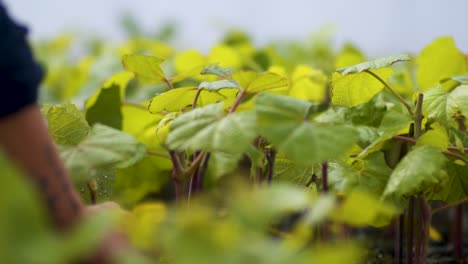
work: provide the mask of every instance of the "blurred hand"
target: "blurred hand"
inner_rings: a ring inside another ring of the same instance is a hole
[[[103,239],[102,243],[91,258],[83,262],[83,264],[109,264],[116,263],[116,257],[124,251],[127,251],[131,249],[126,236],[122,233],[114,231],[110,233]],[[117,203],[113,202],[106,202],[96,205],[88,206],[85,211],[85,215],[91,215],[99,213],[104,211],[111,210],[117,210],[125,212]]]

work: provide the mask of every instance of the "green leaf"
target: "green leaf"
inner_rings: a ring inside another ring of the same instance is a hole
[[[468,117],[468,85],[461,85],[456,88],[450,92],[445,91],[441,86],[437,86],[428,90],[424,93],[423,112],[429,118],[434,118],[444,124],[445,124],[452,118],[460,114],[464,116],[464,117]]]
[[[448,135],[446,129],[442,126],[435,124],[436,125],[432,125],[432,129],[424,133],[417,141],[417,146],[426,145],[428,145],[433,146],[438,148],[442,151],[447,149],[449,145],[449,140]]]
[[[273,178],[276,180],[283,180],[299,184],[304,185],[309,182],[314,172],[313,166],[304,165],[290,160],[285,157],[283,153],[278,153],[276,157],[275,162]]]
[[[336,70],[336,72],[337,72],[344,76],[348,74],[359,73],[365,70],[371,70],[389,67],[393,64],[397,62],[406,61],[410,60],[410,59],[409,55],[405,54],[401,54],[403,55],[397,55],[380,58],[374,60],[361,63],[351,66],[341,68]]]
[[[367,72],[360,72],[352,74],[343,75],[335,71],[332,75],[332,102],[334,105],[345,106],[349,107],[359,105],[369,101],[384,88],[384,85],[378,80]],[[372,71],[384,80],[388,79],[394,70],[387,68],[378,69]]]
[[[234,71],[230,69],[225,68],[218,65],[212,65],[205,67],[201,72],[201,74],[206,75],[215,75],[221,77],[227,77],[231,75]]]
[[[468,75],[463,75],[465,76],[455,76],[451,77],[441,80],[442,82],[450,80],[454,81],[460,84],[468,84]]]
[[[116,85],[112,85],[112,86],[101,89],[97,92],[98,96],[94,104],[86,104],[86,120],[92,125],[98,123],[112,127],[116,129],[122,129],[122,120],[121,103],[122,99],[120,95],[120,87]]]
[[[125,69],[132,72],[137,76],[138,80],[144,84],[157,84],[161,83],[165,81],[166,77],[161,68],[160,65],[164,60],[153,56],[141,55],[134,54],[132,55],[124,55],[122,58],[122,62]]]
[[[213,104],[182,114],[172,123],[167,141],[168,146],[172,149],[179,150],[188,150],[195,151],[199,150],[206,151],[216,151],[234,154],[240,154],[247,150],[248,146],[257,134],[256,131],[256,118],[255,113],[250,111],[238,112],[226,115],[221,104]]]
[[[174,112],[180,111],[192,106],[196,93],[197,95],[198,87],[185,87],[170,90],[166,92],[155,96],[151,101],[149,106],[149,110],[151,113]],[[239,90],[233,89],[223,89],[215,92],[211,92],[207,90],[202,90],[199,95],[196,106],[199,107],[218,102],[225,101],[234,101]]]
[[[433,194],[430,198],[433,200],[438,200],[443,201],[449,203],[457,201],[466,198],[468,195],[468,178],[465,176],[468,175],[468,166],[462,166],[455,163],[449,162],[446,169],[448,177],[440,186],[436,186],[433,191]]]
[[[132,73],[126,72],[121,72],[111,76],[102,86],[102,87],[86,100],[85,105],[85,114],[86,118],[90,124],[100,123],[118,129],[122,129],[122,118],[121,103],[125,95],[126,88],[129,83],[134,77]]]
[[[288,79],[274,73],[268,72],[264,73],[260,73],[252,71],[238,71],[232,75],[232,78],[238,83],[240,87],[248,93],[257,93],[262,91],[271,90],[282,89],[286,89],[288,85]]]
[[[123,121],[123,126],[122,131],[129,134],[134,136],[138,141],[145,144],[148,148],[155,149],[161,146],[161,142],[156,135],[156,128],[158,124],[163,117],[162,115],[149,113],[146,109],[133,106],[134,105],[122,105]]]
[[[74,146],[59,145],[62,159],[74,179],[78,181],[82,181],[94,177],[96,173],[103,169],[116,168],[124,168],[130,166],[140,160],[145,154],[145,147],[136,141],[134,137],[125,133],[103,125],[95,124],[92,128],[87,137]]]
[[[280,151],[284,152],[289,159],[304,164],[312,165],[316,163],[340,157],[356,142],[357,136],[354,130],[350,127],[337,125],[329,125],[317,123],[313,123],[309,121],[309,113],[313,105],[309,102],[278,95],[268,94],[263,94],[256,99],[256,110],[258,117],[258,125],[260,130],[260,134],[264,136]]]
[[[382,202],[377,198],[365,192],[355,191],[346,197],[344,201],[333,215],[333,219],[353,226],[360,227],[370,225],[379,227],[387,225],[391,222],[392,218],[397,212],[395,208]]]
[[[336,208],[337,204],[337,200],[334,195],[326,194],[321,194],[313,203],[313,207],[308,210],[305,218],[305,222],[309,224],[316,225],[326,220],[329,215],[331,215]]]
[[[417,71],[417,79],[420,89],[424,91],[437,84],[439,81],[449,77],[464,74],[466,70],[465,59],[463,54],[456,46],[452,37],[442,37],[436,39],[430,44],[423,49],[417,58],[416,62],[418,66]]]
[[[234,153],[216,152],[210,152],[210,157],[207,170],[207,174],[210,180],[214,182],[220,179],[220,177],[230,173],[234,171],[238,166],[238,164],[242,157],[242,153]]]
[[[376,139],[360,153],[358,157],[362,158],[369,154],[374,152],[380,150],[384,143],[395,135],[404,134],[408,133],[410,125],[413,121],[408,115],[397,110],[392,109],[386,113],[382,120],[380,127],[378,129],[379,137]]]
[[[129,167],[117,170],[113,189],[113,193],[117,200],[127,205],[133,205],[145,197],[146,195],[158,193],[164,185],[170,178],[170,171],[165,163],[168,161],[164,158],[151,156],[146,156],[144,159]]]
[[[224,88],[239,88],[239,84],[237,84],[237,82],[232,79],[223,79],[225,80],[220,80],[211,82],[205,81],[199,84],[198,89],[205,89],[211,91],[217,91]]]
[[[329,163],[329,181],[333,188],[339,192],[347,194],[351,193],[357,189],[363,191],[370,193],[376,196],[381,196],[383,192],[392,171],[386,163],[383,152],[369,154],[365,159],[358,159],[353,162],[351,166],[333,162]]]
[[[388,199],[396,201],[397,203],[410,196],[415,195],[421,192],[426,192],[434,186],[441,183],[446,177],[446,173],[442,170],[446,162],[446,159],[441,152],[440,149],[432,146],[425,145],[416,147],[407,154],[398,164],[391,175],[384,192],[383,199]]]
[[[48,122],[48,126],[49,132],[57,144],[66,145],[76,145],[86,137],[90,131],[90,127],[84,117],[80,110],[73,104],[69,103],[65,103],[65,104],[53,106],[50,106],[45,114]]]

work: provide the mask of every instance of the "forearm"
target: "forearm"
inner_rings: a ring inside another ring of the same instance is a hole
[[[62,163],[52,140],[44,123],[38,107],[35,104],[24,108],[18,112],[10,116],[0,119],[0,144],[11,158],[20,166],[37,186],[55,222],[59,228],[66,228],[74,224],[81,216],[84,210],[84,206],[78,195],[74,190],[72,184]]]

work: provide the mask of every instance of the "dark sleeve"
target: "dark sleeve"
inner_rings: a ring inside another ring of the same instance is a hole
[[[0,119],[17,111],[26,106],[35,103],[37,99],[37,89],[43,77],[43,72],[41,68],[34,59],[32,52],[26,38],[27,30],[24,26],[19,25],[12,21],[0,0]]]

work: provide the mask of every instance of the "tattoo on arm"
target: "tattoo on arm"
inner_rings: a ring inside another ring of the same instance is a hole
[[[65,170],[59,162],[59,161],[55,155],[56,151],[53,145],[48,144],[44,146],[43,158],[45,158],[45,162],[51,174],[43,175],[45,174],[37,175],[34,178],[47,204],[47,206],[56,219],[56,220],[60,222],[65,218],[74,217],[79,213],[80,207],[78,200],[74,194],[74,190]]]

